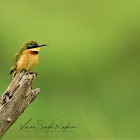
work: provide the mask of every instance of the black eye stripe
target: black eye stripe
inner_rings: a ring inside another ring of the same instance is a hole
[[[30,46],[32,47],[28,47],[28,49],[37,48],[40,46]]]

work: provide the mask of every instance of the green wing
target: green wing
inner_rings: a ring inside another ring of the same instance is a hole
[[[23,54],[24,48],[22,47],[17,53],[14,58],[13,63],[13,64],[10,71],[9,76],[9,78],[11,74],[16,70],[18,62],[22,54]]]

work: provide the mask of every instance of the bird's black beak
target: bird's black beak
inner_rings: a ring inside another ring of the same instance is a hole
[[[50,45],[44,44],[40,44],[42,45],[38,45],[38,47],[48,46]]]
[[[46,44],[42,44],[37,46],[32,46],[29,48],[28,49],[38,48],[39,47],[48,46],[50,46]]]

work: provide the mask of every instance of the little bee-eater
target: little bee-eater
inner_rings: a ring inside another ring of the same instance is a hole
[[[10,76],[14,71],[14,73],[13,77],[15,76],[17,72],[22,70],[26,70],[30,72],[36,67],[39,62],[39,53],[38,55],[40,48],[40,47],[44,46],[48,46],[44,44],[42,45],[38,45],[36,41],[29,41],[25,43],[24,43],[15,56],[13,62],[13,64],[10,71],[9,78]]]

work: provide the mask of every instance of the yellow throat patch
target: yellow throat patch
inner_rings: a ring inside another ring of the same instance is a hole
[[[40,47],[36,48],[33,48],[28,50],[34,51],[38,51],[39,53]]]

